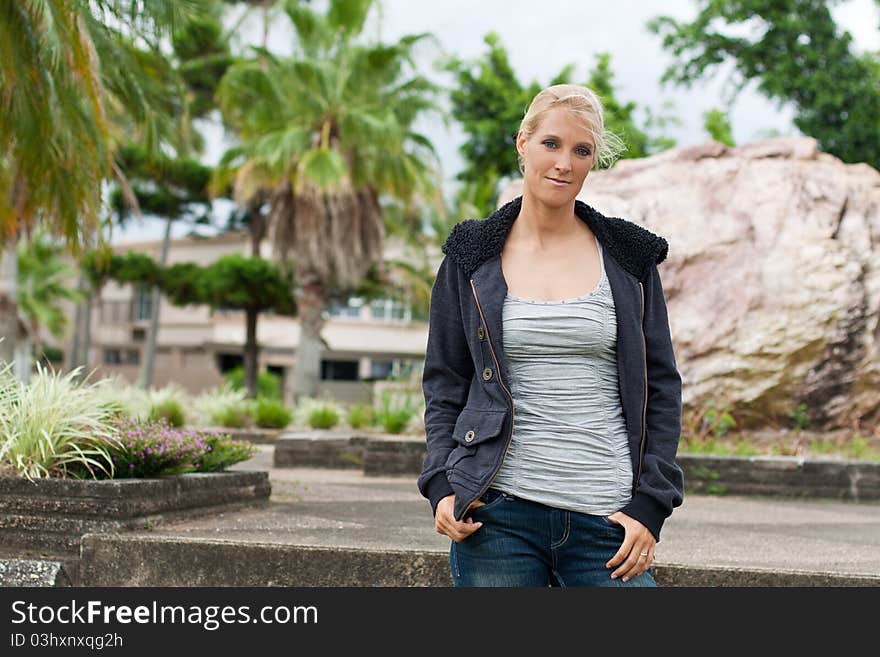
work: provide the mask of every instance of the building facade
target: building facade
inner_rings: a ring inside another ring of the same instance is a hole
[[[370,401],[373,381],[406,375],[422,368],[427,342],[427,321],[413,317],[411,306],[389,298],[370,301],[351,297],[346,304],[336,304],[325,311],[326,323],[321,333],[325,343],[317,396],[328,396],[345,403]],[[172,381],[193,394],[223,383],[223,373],[243,363],[245,336],[245,314],[240,311],[212,310],[206,306],[178,307],[161,298],[153,381],[157,389]],[[87,369],[97,376],[118,375],[135,383],[143,359],[152,308],[152,297],[150,289],[109,282],[92,307],[91,343]],[[300,329],[298,319],[266,313],[260,314],[257,327],[258,371],[269,370],[285,379],[292,376]],[[249,233],[241,231],[208,238],[184,238],[171,241],[167,263],[190,262],[206,266],[226,254],[250,255]],[[161,241],[122,244],[113,248],[118,253],[137,251],[159,260]],[[406,258],[404,248],[386,245],[387,257]],[[269,257],[267,243],[262,256]]]

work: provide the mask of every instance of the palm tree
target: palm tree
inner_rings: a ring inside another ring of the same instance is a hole
[[[244,206],[255,194],[270,188],[269,230],[278,260],[292,269],[299,285],[297,301],[301,328],[292,388],[289,381],[284,394],[288,400],[314,394],[320,371],[321,330],[331,290],[355,289],[373,264],[381,263],[384,231],[382,202],[408,203],[431,192],[436,155],[428,139],[413,130],[414,121],[425,111],[438,109],[432,100],[436,87],[414,71],[413,48],[428,35],[411,35],[389,45],[360,39],[372,0],[331,0],[326,14],[320,14],[291,0],[284,6],[297,35],[297,50],[292,57],[277,57],[261,48],[256,59],[233,65],[221,82],[217,95],[226,124],[238,132],[240,143],[221,160],[221,171],[234,178],[237,201]]]
[[[54,338],[61,340],[67,327],[67,314],[61,302],[65,300],[76,302],[82,297],[79,291],[69,285],[69,281],[76,273],[73,267],[67,263],[63,257],[63,250],[44,230],[37,230],[29,241],[22,241],[18,247],[19,307],[27,321],[28,333],[28,352],[37,355],[42,351],[40,330],[45,327]]]
[[[161,104],[144,81],[162,74],[147,63],[133,44],[139,41],[158,53],[162,36],[210,0],[18,0],[0,4],[0,189],[0,334],[7,338],[0,343],[0,361],[13,359],[18,333],[16,248],[23,231],[39,222],[65,241],[67,248],[75,254],[99,232],[102,182],[116,175],[113,156],[119,135],[111,117],[124,113],[143,129],[150,146],[157,149],[167,131]]]

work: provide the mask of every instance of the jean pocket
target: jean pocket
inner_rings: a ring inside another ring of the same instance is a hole
[[[485,504],[470,509],[469,513],[487,511],[501,504],[506,498],[505,494],[497,489],[491,488],[478,499]]]
[[[615,522],[606,516],[604,515],[597,516],[601,519],[602,524],[610,528],[621,530],[623,529],[623,526]]]

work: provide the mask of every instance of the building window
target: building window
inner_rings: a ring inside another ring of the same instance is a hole
[[[387,378],[392,374],[394,361],[389,360],[371,360],[370,369],[370,379],[378,379],[382,380]]]
[[[327,310],[327,317],[350,319],[360,319],[361,308],[364,304],[364,300],[359,297],[350,297],[345,304],[337,302],[333,302]]]
[[[114,300],[110,301],[102,301],[100,305],[100,317],[102,322],[107,323],[118,323],[131,321],[132,309],[133,309],[131,301],[125,300]]]
[[[387,298],[385,299],[377,299],[371,302],[370,309],[370,313],[371,319],[388,322],[410,322],[412,317],[411,311],[408,305],[402,301]]]
[[[150,288],[143,286],[137,286],[135,294],[135,309],[134,320],[150,320],[152,313],[152,292]]]
[[[119,349],[104,349],[104,363],[108,365],[117,365],[121,364],[121,353]]]
[[[335,380],[358,381],[358,361],[339,361],[321,360],[321,380]]]
[[[410,359],[398,359],[384,360],[372,359],[370,366],[370,379],[376,379],[383,380],[389,378],[399,378],[409,376],[413,369],[415,363]]]
[[[139,365],[140,361],[140,352],[135,349],[127,349],[125,352],[125,365]]]

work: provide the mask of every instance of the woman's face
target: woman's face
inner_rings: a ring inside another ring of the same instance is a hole
[[[590,132],[566,108],[555,108],[546,113],[534,132],[527,139],[521,130],[517,138],[517,149],[523,160],[525,170],[524,177],[524,192],[548,206],[556,208],[571,204],[579,192],[594,162],[595,154],[593,139]]]

